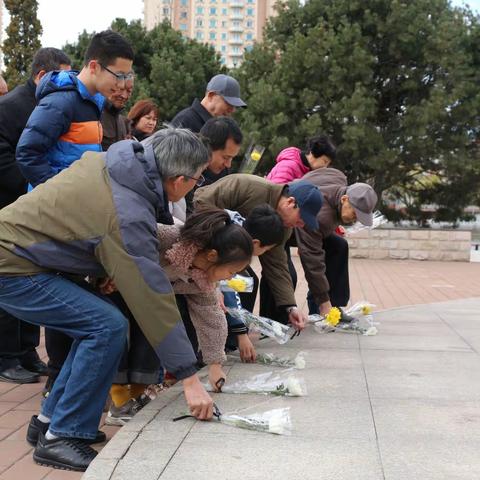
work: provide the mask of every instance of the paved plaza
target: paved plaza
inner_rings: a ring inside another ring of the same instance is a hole
[[[88,480],[140,478],[147,479],[208,480],[237,478],[248,479],[416,479],[480,479],[480,409],[480,263],[351,260],[350,270],[353,301],[365,299],[378,305],[379,335],[370,337],[336,333],[320,335],[311,328],[283,347],[268,340],[257,343],[260,351],[293,354],[300,350],[308,352],[306,369],[298,373],[307,381],[309,396],[301,398],[273,398],[250,395],[215,395],[217,404],[225,412],[240,408],[290,406],[294,432],[289,438],[236,429],[213,422],[206,423],[188,419],[175,423],[170,420],[186,410],[179,386],[164,392],[124,428],[103,427],[111,440],[83,477]],[[47,469],[33,464],[30,446],[24,441],[26,428],[31,415],[39,411],[41,384],[23,385],[0,383],[0,479],[80,479],[81,474]],[[231,363],[227,368],[231,382],[275,367]],[[304,298],[306,287],[302,278],[297,291],[298,301]]]

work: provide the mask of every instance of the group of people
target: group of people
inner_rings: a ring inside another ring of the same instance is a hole
[[[332,167],[337,149],[329,138],[321,134],[308,140],[305,150],[290,147],[279,153],[276,165],[267,177],[230,173],[233,158],[238,155],[244,136],[232,116],[237,108],[245,108],[238,82],[231,76],[218,74],[207,83],[205,96],[177,114],[167,126],[155,132],[159,111],[151,100],[136,102],[125,121],[122,112],[134,90],[133,48],[118,32],[106,31],[93,36],[80,73],[70,70],[70,59],[60,50],[42,47],[33,58],[31,79],[0,98],[0,380],[21,383],[33,382],[48,372],[41,412],[31,418],[26,440],[35,447],[33,459],[43,465],[84,472],[97,453],[90,445],[106,440],[98,425],[109,393],[112,399],[106,423],[123,426],[148,400],[143,393],[148,384],[157,383],[162,371],[181,383],[192,415],[205,421],[213,416],[213,401],[198,378],[197,370],[207,364],[212,388],[218,390],[227,377],[222,368],[226,351],[238,348],[242,361],[254,361],[256,353],[246,326],[226,313],[226,308],[241,305],[252,312],[259,288],[261,314],[303,330],[307,316],[297,308],[295,293],[296,274],[290,256],[290,246],[296,243],[309,287],[310,312],[327,313],[331,307],[348,304],[348,243],[335,232],[338,225],[358,221],[370,226],[377,198],[371,186],[362,183],[348,184],[344,174]],[[252,293],[220,293],[217,283],[243,271],[255,279]],[[45,327],[48,368],[37,355],[40,326]],[[252,256],[260,257],[261,281],[250,267]]]

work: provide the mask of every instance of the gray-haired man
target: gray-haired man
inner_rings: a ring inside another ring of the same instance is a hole
[[[192,414],[201,419],[211,418],[213,403],[196,375],[196,359],[180,318],[171,285],[159,264],[157,245],[157,223],[169,215],[167,207],[168,197],[177,202],[192,188],[209,161],[209,152],[197,136],[187,130],[170,128],[157,132],[148,145],[126,140],[115,144],[105,153],[88,152],[71,166],[0,212],[0,308],[27,322],[57,329],[73,337],[74,343],[52,390],[42,406],[42,413],[31,421],[39,433],[33,460],[44,465],[81,471],[85,470],[97,453],[87,444],[96,438],[101,413],[126,342],[127,322],[119,310],[99,296],[92,294],[58,273],[111,278],[165,367],[184,383],[185,395]]]

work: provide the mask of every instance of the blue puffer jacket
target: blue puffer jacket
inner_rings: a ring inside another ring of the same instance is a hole
[[[23,175],[31,185],[35,186],[54,176],[80,158],[85,151],[101,151],[102,131],[100,117],[105,99],[101,94],[90,95],[84,84],[77,79],[77,73],[72,71],[54,71],[46,74],[39,83],[36,91],[37,105],[30,117],[17,145],[16,158]]]

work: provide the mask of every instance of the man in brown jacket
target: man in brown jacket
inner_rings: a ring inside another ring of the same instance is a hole
[[[223,178],[211,185],[198,189],[195,194],[194,201],[195,208],[203,206],[214,206],[240,212],[243,217],[247,217],[253,208],[261,204],[267,203],[275,209],[282,219],[285,229],[284,242],[260,256],[262,272],[270,286],[278,308],[283,308],[288,315],[288,320],[297,330],[304,329],[306,317],[297,309],[292,280],[288,269],[285,243],[291,234],[291,228],[296,227],[300,229],[306,225],[313,231],[319,227],[316,217],[322,206],[322,196],[318,188],[308,182],[301,180],[285,185],[274,184],[262,178],[253,175],[241,174],[234,174]]]
[[[345,292],[343,301],[333,306],[345,306],[349,299],[348,278],[348,242],[334,233],[336,228],[340,224],[350,224],[357,221],[371,227],[373,219],[372,213],[377,202],[377,196],[372,187],[364,183],[356,183],[348,186],[346,176],[339,170],[332,168],[321,168],[308,173],[302,178],[317,186],[323,194],[324,202],[318,215],[319,229],[314,231],[307,229],[295,229],[296,236],[300,257],[313,302],[309,301],[310,313],[327,314],[332,306],[330,295],[333,288],[339,288]],[[341,285],[330,285],[325,274],[326,264],[330,259],[329,270],[335,270],[334,281]],[[325,242],[332,242],[328,250],[330,256],[336,256],[332,265],[332,259],[326,258],[325,247]]]

